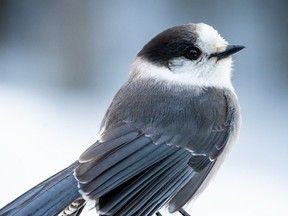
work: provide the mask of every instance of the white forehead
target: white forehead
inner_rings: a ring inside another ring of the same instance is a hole
[[[221,36],[214,28],[206,24],[202,23],[198,23],[197,25],[196,23],[196,31],[198,35],[198,38],[196,42],[199,47],[206,53],[211,54],[211,53],[220,52],[224,50],[228,44],[226,40],[223,38]]]

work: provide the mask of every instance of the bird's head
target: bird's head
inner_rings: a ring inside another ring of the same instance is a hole
[[[148,42],[138,54],[132,65],[131,70],[130,79],[145,78],[152,78],[158,80],[164,80],[177,84],[194,85],[206,87],[214,86],[219,87],[233,88],[231,82],[231,72],[232,60],[231,55],[239,51],[245,47],[237,45],[228,45],[225,39],[223,39],[217,31],[210,26],[202,23],[196,24],[191,23],[170,28],[162,32],[156,36],[149,42]]]

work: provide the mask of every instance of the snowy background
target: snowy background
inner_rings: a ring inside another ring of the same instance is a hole
[[[206,190],[196,201],[189,212],[194,216],[219,215],[223,216],[286,215],[288,202],[288,58],[287,34],[288,36],[287,1],[246,1],[218,1],[211,0],[153,1],[78,1],[74,0],[64,1],[0,0],[0,158],[1,182],[0,208],[36,184],[75,161],[81,153],[97,139],[99,126],[105,111],[117,90],[127,78],[130,64],[141,47],[158,33],[171,26],[191,22],[204,22],[215,27],[230,44],[244,44],[247,48],[235,56],[235,61],[233,81],[241,103],[243,120],[240,140],[235,146],[218,174]]]

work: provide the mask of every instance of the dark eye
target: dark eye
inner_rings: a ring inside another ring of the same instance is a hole
[[[186,49],[184,53],[184,57],[191,60],[196,60],[200,57],[201,53],[201,50],[199,48],[192,46],[194,47],[190,47],[186,48]]]

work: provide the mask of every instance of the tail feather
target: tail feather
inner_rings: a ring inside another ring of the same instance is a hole
[[[77,182],[73,175],[73,171],[79,164],[77,161],[68,167],[34,187],[10,203],[3,207],[0,211],[0,216],[6,216],[10,215],[21,216],[25,215],[26,216],[50,216],[59,214],[62,210],[76,199],[81,196],[78,190],[77,186]]]

